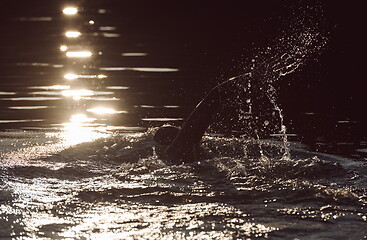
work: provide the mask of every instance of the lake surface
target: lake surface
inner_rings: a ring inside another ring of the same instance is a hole
[[[1,1],[0,83],[0,237],[7,239],[327,239],[366,239],[366,177],[367,133],[361,54],[363,44],[361,38],[355,37],[362,28],[361,11],[357,5],[331,5],[316,3],[269,2],[220,4],[207,1],[182,3],[137,1],[15,1]],[[189,164],[174,165],[156,158],[152,137],[158,126],[168,123],[179,126],[195,106],[212,88],[228,79],[262,68],[258,66],[266,66],[259,84],[254,80],[244,89],[251,97],[239,95],[240,100],[224,102],[202,143],[210,151],[213,158]],[[236,102],[246,102],[246,108]]]

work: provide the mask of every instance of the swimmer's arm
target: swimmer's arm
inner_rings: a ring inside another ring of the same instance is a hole
[[[194,161],[199,158],[198,154],[201,140],[207,128],[212,122],[213,117],[225,100],[229,98],[233,93],[232,89],[238,86],[239,83],[247,83],[246,78],[248,74],[230,79],[218,85],[209,92],[206,96],[194,109],[184,122],[179,132],[174,140],[166,149],[164,154],[165,158],[185,158]]]
[[[189,158],[195,158],[190,160],[198,159],[197,152],[193,146],[199,146],[203,135],[208,127],[212,122],[212,118],[217,111],[221,104],[233,94],[232,89],[241,86],[249,87],[249,79],[254,80],[255,84],[261,84],[268,71],[273,72],[276,65],[274,63],[276,59],[261,64],[252,71],[232,78],[214,87],[196,107],[182,125],[181,129],[172,143],[167,148],[164,154],[165,158]],[[190,154],[191,151],[195,151],[194,152]]]

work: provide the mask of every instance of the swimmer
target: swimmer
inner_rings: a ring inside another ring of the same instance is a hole
[[[214,114],[218,111],[218,109],[223,102],[229,99],[237,94],[239,84],[247,84],[246,78],[250,75],[246,74],[241,76],[233,78],[213,88],[206,96],[194,109],[180,128],[172,126],[163,126],[157,130],[154,136],[155,146],[156,152],[159,158],[175,163],[183,163],[193,162],[208,157],[204,150],[200,144],[202,138],[206,130],[212,122]]]
[[[272,78],[277,80],[283,71],[290,71],[288,63],[283,59],[288,55],[284,54],[279,57],[275,57],[264,62],[255,68],[251,73],[247,73],[230,79],[214,87],[194,109],[180,128],[172,126],[164,126],[158,129],[155,134],[154,139],[156,146],[156,152],[159,158],[175,163],[183,163],[194,162],[208,157],[204,150],[200,144],[202,138],[206,130],[212,122],[214,116],[222,104],[226,101],[237,101],[236,96],[239,96],[239,91],[249,88],[249,81],[251,78],[251,83],[255,89],[262,89],[263,85],[266,84],[266,80]],[[259,96],[254,96],[255,100]]]

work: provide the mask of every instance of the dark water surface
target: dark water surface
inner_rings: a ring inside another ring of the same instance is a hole
[[[362,29],[362,7],[356,3],[348,5],[288,1],[247,3],[240,1],[217,3],[207,1],[178,3],[171,2],[100,0],[76,1],[4,1],[0,2],[0,130],[0,237],[6,239],[326,239],[366,239],[366,176],[367,134],[361,53],[365,42],[359,36]],[[224,102],[202,144],[211,151],[212,159],[176,166],[159,160],[155,154],[152,136],[157,127],[166,123],[180,125],[193,108],[211,88],[228,79],[258,69],[265,60],[261,84],[253,81],[245,90],[252,96],[248,99],[239,99],[250,105],[253,111],[250,117],[233,102]]]

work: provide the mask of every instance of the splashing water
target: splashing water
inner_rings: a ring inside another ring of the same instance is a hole
[[[210,149],[214,158],[190,164],[174,165],[158,160],[152,149],[154,145],[152,139],[155,129],[151,129],[144,133],[138,134],[116,134],[104,139],[78,145],[42,159],[0,170],[2,192],[0,194],[2,217],[0,221],[3,227],[0,231],[2,235],[12,237],[23,236],[30,238],[82,238],[87,236],[91,238],[132,239],[231,239],[235,236],[239,239],[249,238],[258,239],[285,239],[306,234],[311,239],[321,238],[325,235],[348,237],[340,231],[340,224],[348,224],[356,240],[365,234],[361,231],[366,221],[365,203],[366,205],[365,178],[359,170],[364,168],[360,165],[354,164],[342,159],[332,158],[326,162],[327,156],[319,155],[292,147],[292,160],[277,160],[281,146],[277,143],[265,142],[261,144],[263,153],[267,158],[258,157],[258,142],[239,138],[229,138],[206,135],[203,140],[203,145]]]
[[[258,133],[260,131],[259,126],[255,126],[253,122],[260,118],[256,114],[261,114],[271,109],[261,109],[261,113],[254,113],[253,108],[259,108],[259,106],[254,105],[255,99],[264,101],[263,95],[268,99],[279,120],[279,126],[278,130],[274,129],[275,133],[280,133],[283,144],[283,159],[290,159],[289,143],[287,137],[286,127],[284,124],[284,116],[281,109],[277,103],[277,93],[275,85],[281,78],[290,74],[300,69],[313,56],[321,53],[327,43],[327,38],[315,30],[308,28],[299,31],[298,33],[279,38],[274,47],[269,47],[264,51],[257,54],[256,58],[252,59],[251,72],[231,78],[233,80],[242,78],[247,80],[247,86],[244,87],[243,84],[238,84],[238,88],[243,88],[251,98],[247,97],[241,101],[246,103],[249,110],[247,111],[240,110],[239,121],[246,121],[251,120],[247,124],[249,129],[253,131],[256,139],[260,140]],[[265,120],[262,125],[266,127],[270,124],[269,120]],[[260,154],[264,157],[260,146]],[[257,105],[263,105],[258,102]]]

